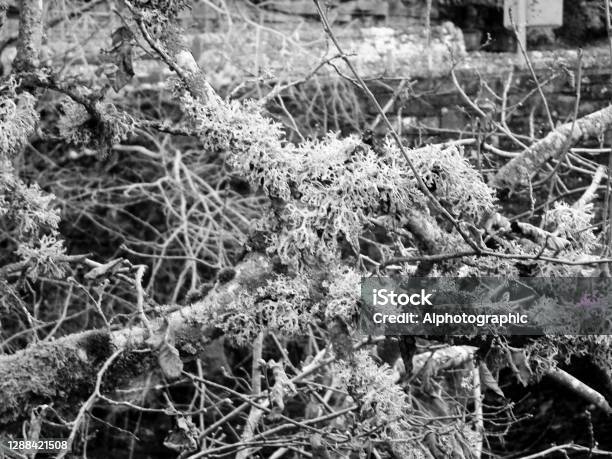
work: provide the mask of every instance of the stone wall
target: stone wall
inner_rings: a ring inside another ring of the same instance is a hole
[[[339,25],[351,23],[366,27],[388,27],[399,30],[415,24],[424,25],[427,14],[434,25],[449,21],[453,23],[464,32],[466,48],[470,51],[480,49],[484,46],[487,51],[496,52],[513,51],[516,46],[513,33],[503,27],[503,0],[431,0],[431,10],[427,11],[426,0],[328,0],[324,2],[328,10],[330,20]],[[601,0],[557,0],[564,5],[564,25],[556,29],[542,27],[529,29],[528,37],[530,46],[537,49],[547,49],[580,45],[584,46],[593,40],[600,39],[606,35],[604,14]],[[311,0],[271,0],[261,3],[259,16],[262,21],[270,24],[281,25],[286,24],[292,26],[302,21],[317,21],[317,12]],[[215,16],[205,4],[195,3],[192,16],[200,27],[205,27],[209,20]]]

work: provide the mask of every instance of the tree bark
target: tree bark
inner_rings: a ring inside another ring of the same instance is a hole
[[[42,43],[43,27],[42,17],[43,15],[43,0],[19,0],[19,8],[20,22],[17,49],[17,54],[13,65],[15,70],[20,71],[31,71],[38,67],[39,63],[39,55]]]
[[[555,368],[546,374],[557,382],[573,391],[582,398],[592,403],[607,414],[612,414],[612,409],[604,396],[581,381],[559,368]]]
[[[526,184],[529,177],[540,169],[547,161],[558,158],[563,152],[564,146],[569,142],[570,146],[581,140],[596,137],[612,126],[612,105],[576,120],[573,133],[571,127],[573,123],[567,123],[559,127],[540,140],[536,142],[501,168],[494,177],[491,185],[497,188],[503,188],[514,189],[518,186]]]
[[[444,236],[442,230],[433,217],[422,212],[412,211],[407,217],[405,227],[414,237],[418,247],[423,253],[432,255],[443,251],[439,249],[440,243]],[[427,277],[434,267],[436,262],[430,261],[422,261],[418,263],[415,273],[415,277]]]

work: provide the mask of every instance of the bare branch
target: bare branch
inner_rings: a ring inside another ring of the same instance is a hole
[[[566,123],[539,140],[510,161],[499,170],[493,179],[492,185],[497,187],[514,189],[516,186],[524,184],[531,175],[549,160],[559,158],[563,153],[565,144],[574,144],[581,140],[596,137],[612,125],[612,106],[610,106],[585,116],[576,120],[574,129],[572,129],[573,122]]]
[[[574,203],[573,207],[577,209],[583,208],[591,202],[595,197],[601,181],[606,173],[606,167],[601,165],[597,169],[594,175],[591,183],[587,189],[579,199]]]
[[[608,414],[612,414],[612,409],[604,396],[573,376],[563,370],[556,368],[548,373],[548,375],[557,382],[578,394],[582,398],[592,403]]]

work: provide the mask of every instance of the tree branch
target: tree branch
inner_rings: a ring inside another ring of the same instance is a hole
[[[440,240],[443,238],[442,231],[433,218],[421,213],[411,212],[407,217],[405,227],[414,237],[420,249],[427,254],[432,255],[440,252]],[[417,277],[426,277],[434,267],[436,260],[424,259],[420,260],[415,275]]]
[[[599,187],[600,183],[607,171],[606,166],[600,165],[593,176],[592,182],[579,199],[573,204],[573,208],[579,209],[583,208],[589,204],[596,196],[597,191]]]
[[[582,398],[590,402],[608,414],[612,414],[612,409],[604,396],[573,376],[561,369],[557,368],[546,374],[560,384],[576,393]]]
[[[43,0],[19,0],[19,8],[20,22],[17,49],[17,54],[13,66],[18,71],[31,71],[37,68],[39,64],[39,55],[42,43],[43,27],[42,15],[43,15]]]
[[[261,395],[261,370],[260,363],[262,356],[264,333],[260,331],[253,346],[252,365],[252,376],[251,381],[252,389],[252,393],[254,397]],[[241,442],[248,442],[252,441],[255,431],[263,413],[261,409],[255,406],[251,406],[251,409],[247,419],[246,424],[241,437]],[[247,459],[252,452],[250,449],[245,449],[238,452],[235,459]]]
[[[572,130],[572,122],[562,125],[532,145],[510,161],[499,170],[493,179],[491,185],[496,187],[513,189],[520,185],[525,184],[530,176],[549,160],[559,158],[563,153],[565,144],[571,145],[581,140],[596,137],[612,125],[612,105],[576,120],[574,128]]]
[[[566,458],[568,456],[567,452],[570,451],[588,453],[590,458],[594,453],[594,455],[605,456],[609,457],[612,456],[612,452],[601,450],[598,448],[593,448],[570,443],[568,444],[554,446],[534,454],[523,456],[519,459],[534,459],[546,456],[556,452],[563,452]]]
[[[2,27],[6,19],[7,9],[8,11],[8,6],[5,1],[6,0],[0,0],[0,30]]]
[[[74,406],[74,401],[88,396],[95,386],[96,376],[104,363],[117,350],[126,350],[107,373],[107,387],[115,387],[140,374],[157,366],[157,360],[152,353],[134,353],[130,351],[149,347],[146,341],[150,337],[145,325],[116,330],[109,334],[108,330],[93,330],[66,336],[56,340],[38,343],[10,355],[0,355],[0,425],[27,417],[30,409],[42,404],[52,402],[60,406]],[[214,290],[201,301],[167,314],[168,327],[175,333],[177,349],[188,348],[203,352],[215,330],[212,318],[223,311],[223,305],[216,302],[221,294],[226,301],[245,289],[251,289],[264,281],[272,270],[272,266],[268,258],[260,254],[252,253],[236,267],[236,275],[231,281]],[[151,320],[151,328],[155,330],[161,328],[163,319]]]

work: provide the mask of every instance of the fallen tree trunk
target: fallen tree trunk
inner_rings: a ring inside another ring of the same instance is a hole
[[[596,137],[612,126],[612,105],[576,120],[574,128],[572,133],[572,121],[559,127],[532,145],[499,169],[492,181],[491,185],[497,188],[515,189],[517,186],[526,184],[529,177],[540,169],[543,164],[550,160],[559,158],[563,153],[564,147],[568,147],[584,139]]]
[[[42,404],[53,403],[55,407],[74,407],[88,397],[94,386],[98,372],[110,356],[118,349],[125,350],[105,375],[106,388],[116,387],[157,366],[157,354],[152,348],[150,352],[132,352],[138,349],[150,348],[147,342],[150,334],[145,326],[139,326],[110,332],[106,330],[94,330],[69,335],[54,341],[39,342],[10,355],[0,355],[0,426],[28,417],[31,409]],[[253,253],[237,266],[235,276],[232,280],[216,289],[203,300],[177,310],[150,322],[152,329],[160,328],[166,319],[175,337],[176,346],[183,355],[204,352],[216,329],[211,322],[212,314],[218,313],[235,295],[248,289],[255,289],[265,281],[272,271],[272,266],[267,256]]]

